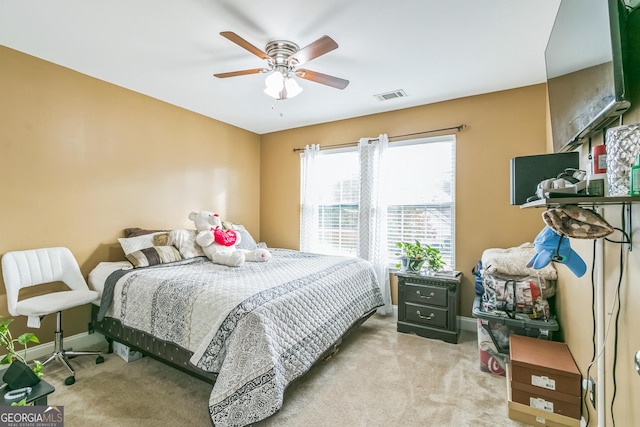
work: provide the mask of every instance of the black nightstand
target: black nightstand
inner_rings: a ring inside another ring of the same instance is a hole
[[[457,317],[459,302],[459,292],[462,276],[461,272],[454,272],[449,275],[425,275],[399,271],[395,273],[398,278],[398,314],[397,331],[405,333],[410,333],[429,338],[439,339],[451,343],[457,343],[459,335]]]

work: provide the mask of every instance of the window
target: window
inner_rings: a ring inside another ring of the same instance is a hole
[[[357,252],[358,222],[359,178],[358,152],[352,149],[347,151],[343,150],[334,150],[323,152],[318,157],[318,171],[322,179],[317,200],[319,221],[317,250],[321,253],[356,256]]]
[[[391,143],[387,155],[387,164],[390,170],[387,175],[388,227],[388,242],[390,262],[396,263],[396,242],[418,240],[422,243],[426,243],[440,250],[443,258],[449,268],[454,268],[455,194],[455,140],[452,136],[445,138],[433,138],[405,143]]]
[[[391,143],[385,153],[384,190],[388,205],[387,216],[388,238],[388,260],[390,264],[397,264],[396,242],[418,240],[440,249],[444,260],[449,268],[454,268],[455,192],[455,136],[448,136]],[[314,250],[322,253],[357,256],[359,181],[359,159],[357,147],[353,148],[321,151],[317,159],[317,171],[322,178],[316,199],[318,206],[318,226]]]

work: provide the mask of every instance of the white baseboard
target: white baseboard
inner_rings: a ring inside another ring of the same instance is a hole
[[[459,328],[461,330],[470,331],[476,333],[477,333],[477,319],[473,318],[458,316]]]
[[[106,343],[106,338],[102,334],[95,332],[90,334],[86,332],[64,338],[64,348],[67,349],[73,348],[75,350],[90,350],[103,348]],[[34,346],[29,346],[27,352],[27,358],[30,360],[38,360],[42,361],[53,353],[55,347],[54,345],[54,340]]]

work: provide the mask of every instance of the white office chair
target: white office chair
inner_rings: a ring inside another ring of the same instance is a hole
[[[42,364],[46,365],[54,360],[58,360],[68,368],[72,375],[65,380],[66,386],[75,383],[75,372],[68,361],[68,357],[84,355],[97,355],[96,363],[102,363],[104,359],[99,351],[65,351],[63,345],[62,314],[63,310],[89,303],[96,300],[99,296],[98,292],[90,290],[82,275],[76,260],[70,250],[64,247],[48,248],[8,252],[2,257],[2,271],[7,294],[8,312],[13,316],[28,316],[28,327],[40,327],[40,319],[47,314],[57,313],[57,325],[55,334],[54,353]],[[65,283],[71,290],[54,292],[29,298],[18,300],[20,289],[59,281]]]

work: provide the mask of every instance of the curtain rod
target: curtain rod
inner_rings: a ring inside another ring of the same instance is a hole
[[[461,124],[461,125],[445,128],[431,130],[413,133],[393,136],[389,136],[390,143],[392,139],[405,138],[413,136],[421,135],[438,132],[453,130],[461,131],[467,127],[465,124]],[[347,143],[343,143],[324,146],[319,148],[322,149],[337,148],[355,146],[360,142],[349,142]],[[294,152],[304,151],[306,148],[294,148],[293,151]],[[371,141],[377,141],[378,139],[376,138]]]

